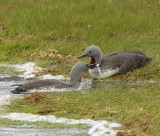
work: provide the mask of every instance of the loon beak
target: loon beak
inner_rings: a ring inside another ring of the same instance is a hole
[[[84,54],[78,57],[78,59],[79,59],[83,58],[87,56],[87,54]]]

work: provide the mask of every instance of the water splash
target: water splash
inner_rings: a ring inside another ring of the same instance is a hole
[[[39,78],[42,79],[51,79],[62,80],[66,79],[64,75],[58,75],[54,76],[50,74],[45,74],[47,75],[43,75]]]
[[[0,107],[4,106],[5,105],[9,105],[12,99],[12,96],[10,95],[3,95],[5,96],[0,96]]]
[[[42,121],[46,122],[55,123],[59,123],[72,124],[70,125],[77,124],[85,124],[91,127],[88,132],[89,135],[94,136],[115,136],[117,134],[118,130],[114,130],[114,128],[117,128],[121,126],[120,124],[106,121],[102,120],[103,121],[96,121],[89,119],[83,119],[77,120],[73,119],[63,118],[62,117],[58,118],[54,116],[50,115],[46,115],[46,116],[32,114],[24,113],[9,113],[11,114],[4,115],[0,115],[0,118],[5,118],[13,120],[18,120],[32,122]]]
[[[20,64],[12,65],[12,67],[13,67],[17,70],[21,72],[22,72],[24,73],[18,76],[23,77],[26,79],[33,78],[34,78],[37,72],[42,70],[40,69],[42,68],[35,66],[37,65],[33,62],[27,62],[29,63]]]
[[[45,129],[39,128],[41,129],[35,128],[21,128],[13,127],[15,128],[11,127],[7,128],[2,127],[2,129],[0,126],[0,135],[3,136],[23,136],[21,135],[26,136],[89,136],[86,134],[86,130],[82,129],[72,128],[69,129],[65,128],[61,129],[63,128],[55,128],[49,129]]]

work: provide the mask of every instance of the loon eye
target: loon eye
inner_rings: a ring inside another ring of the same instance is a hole
[[[89,51],[90,54],[92,51]]]

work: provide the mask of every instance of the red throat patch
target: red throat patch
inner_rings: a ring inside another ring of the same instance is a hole
[[[95,59],[92,57],[91,56],[90,64],[95,64]]]

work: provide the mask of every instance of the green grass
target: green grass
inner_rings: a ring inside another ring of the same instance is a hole
[[[159,19],[160,5],[158,1],[147,0],[145,1],[132,0],[128,1],[126,0],[122,1],[116,0],[109,2],[102,0],[99,3],[95,0],[74,0],[76,1],[66,0],[55,1],[47,0],[41,0],[34,1],[30,0],[26,1],[16,0],[1,0],[1,4],[0,25],[1,29],[0,34],[1,35],[0,42],[0,62],[17,63],[30,61],[34,61],[41,66],[48,68],[52,74],[59,74],[64,72],[59,69],[65,65],[65,56],[69,54],[73,56],[79,56],[87,46],[93,44],[98,45],[102,49],[103,53],[107,53],[125,50],[137,50],[142,51],[148,55],[154,57],[152,64],[148,68],[148,70],[141,71],[142,75],[146,73],[150,73],[151,78],[158,78],[157,73],[160,73],[160,69],[159,65],[160,61],[159,50],[160,38],[160,23]],[[49,49],[55,49],[59,51],[59,54],[63,55],[64,59],[60,60],[61,63],[52,69],[49,65],[54,61],[60,61],[57,58],[39,57],[39,52],[44,51],[49,54]],[[79,60],[72,59],[67,64],[65,74],[69,73],[72,65]]]
[[[92,90],[82,93],[76,91],[70,92],[57,93],[49,94],[41,94],[37,93],[30,96],[27,96],[23,99],[18,99],[13,101],[12,105],[7,107],[6,112],[24,112],[29,113],[46,115],[47,114],[66,117],[69,118],[73,118],[77,119],[84,118],[91,118],[95,120],[104,120],[117,121],[123,124],[125,129],[130,129],[136,131],[137,135],[143,134],[143,133],[151,135],[155,135],[159,134],[159,128],[160,116],[159,118],[160,110],[160,97],[159,90],[160,88],[159,83],[155,84],[146,85],[138,87],[118,85],[120,87],[110,87],[107,89],[100,89]]]
[[[11,126],[18,125],[19,126],[24,124],[26,122],[22,121],[13,121],[9,119],[5,119],[1,118],[0,121],[0,126],[4,126],[3,127],[7,126]]]
[[[73,64],[78,61],[76,57],[83,53],[83,50],[88,46],[92,44],[98,45],[102,49],[103,54],[113,52],[124,50],[137,50],[142,51],[149,56],[153,57],[152,62],[145,67],[134,71],[122,76],[116,76],[109,79],[112,80],[122,80],[126,81],[130,80],[134,81],[141,80],[158,80],[160,76],[160,53],[159,49],[160,45],[160,20],[159,22],[160,5],[158,0],[147,0],[143,1],[135,0],[112,0],[111,2],[104,0],[99,1],[95,0],[42,0],[29,0],[25,1],[19,0],[1,0],[0,9],[1,9],[0,20],[0,63],[19,63],[23,62],[34,61],[40,66],[47,68],[46,73],[69,75],[68,74]],[[50,95],[46,95],[44,99],[36,103],[23,103],[23,101],[18,100],[11,105],[11,112],[20,111],[32,113],[40,113],[46,114],[51,107],[51,114],[72,118],[88,118],[113,120],[126,123],[125,127],[128,129],[135,129],[136,135],[145,134],[156,136],[159,132],[158,127],[160,120],[158,116],[160,111],[159,104],[159,86],[155,85],[145,85],[135,89],[131,87],[127,87],[98,89],[82,94],[78,92],[57,93]],[[53,57],[46,56],[46,54],[50,55],[55,54],[62,55],[62,57]],[[42,109],[49,105],[46,110]],[[53,50],[58,50],[57,54]],[[83,61],[89,61],[87,58]],[[62,69],[65,65],[65,71]],[[20,103],[25,106],[23,107],[19,104]],[[57,64],[52,66],[51,63]]]
[[[18,72],[14,72],[15,69],[11,67],[3,66],[1,66],[0,69],[0,74],[13,75],[16,73]]]

